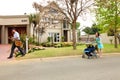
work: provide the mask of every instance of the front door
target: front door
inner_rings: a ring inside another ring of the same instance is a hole
[[[68,42],[68,31],[66,30],[64,30],[64,42]]]

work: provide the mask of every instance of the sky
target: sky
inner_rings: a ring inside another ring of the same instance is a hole
[[[35,10],[32,5],[34,1],[35,2],[39,2],[38,3],[43,0],[0,0],[0,15],[23,15],[24,13],[31,14],[29,13],[34,13],[35,11]]]
[[[30,14],[31,13],[35,13],[35,10],[32,5],[34,1],[35,2],[40,3],[42,1],[44,1],[42,0],[0,0],[0,15],[24,15],[24,13]],[[86,26],[91,26],[93,23],[94,18],[95,20],[94,16],[92,16],[89,14],[87,14],[85,18],[86,19],[79,17],[78,22],[80,22],[81,26],[81,27]],[[48,0],[44,0],[45,1],[46,1]]]

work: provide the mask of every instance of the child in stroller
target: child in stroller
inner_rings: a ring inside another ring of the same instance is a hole
[[[85,55],[87,55],[89,60],[90,58],[94,57],[97,58],[97,55],[95,51],[96,50],[95,46],[91,43],[86,44],[87,48],[84,49],[84,55],[83,53],[82,58],[85,58]]]

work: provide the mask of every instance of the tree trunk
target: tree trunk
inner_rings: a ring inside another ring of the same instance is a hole
[[[35,27],[33,27],[33,42],[35,42],[35,34],[34,36]]]
[[[118,33],[117,37],[120,45],[120,35]]]
[[[87,42],[89,42],[89,35],[88,33]]]
[[[118,11],[117,4],[117,0],[115,0],[115,5],[116,3],[115,8],[115,28],[114,32],[115,32],[114,36],[115,40],[115,48],[118,48],[117,41],[117,27],[118,21],[117,23],[118,19],[118,13],[117,9]]]
[[[72,26],[72,30],[73,42],[73,50],[76,50],[76,21],[73,21]]]
[[[38,37],[37,38],[38,34],[37,30],[35,30],[36,32],[36,38],[35,36],[36,41],[36,45],[37,45],[37,41]]]
[[[115,42],[115,46],[114,44],[115,48],[118,48],[117,43],[117,37],[116,32],[114,36]]]
[[[120,38],[119,40],[119,46],[120,44]]]
[[[40,32],[38,30],[38,46],[40,42],[40,38],[39,40],[40,36],[39,38],[40,35]]]
[[[120,45],[120,38],[118,38],[119,42]]]

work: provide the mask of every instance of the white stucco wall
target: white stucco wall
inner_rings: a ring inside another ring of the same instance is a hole
[[[20,25],[29,24],[29,19],[27,15],[19,15],[21,16],[18,15],[16,16],[0,16],[0,25],[18,25],[22,24]]]
[[[103,43],[111,43],[110,40],[111,38],[113,41],[112,42],[114,43],[114,36],[107,36],[107,33],[103,33],[102,35],[101,33],[101,38]]]
[[[100,34],[100,36],[103,44],[104,43],[111,43],[110,40],[111,38],[113,41],[112,42],[114,43],[114,36],[107,36],[107,33],[104,33]],[[95,38],[95,35],[90,35],[88,36],[94,38]],[[85,38],[89,37],[86,35],[87,36],[80,36],[83,37],[87,37]]]

